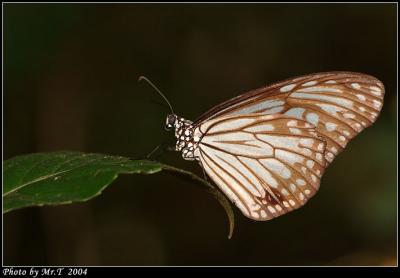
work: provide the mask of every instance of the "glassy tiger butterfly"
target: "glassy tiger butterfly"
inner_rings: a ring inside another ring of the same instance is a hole
[[[321,179],[326,168],[345,147],[350,140],[376,120],[383,106],[384,86],[379,80],[366,74],[349,72],[326,72],[306,75],[285,80],[243,94],[214,107],[193,122],[177,116],[165,96],[156,88],[168,103],[172,112],[166,119],[166,129],[175,129],[176,143],[175,150],[181,152],[184,159],[197,161],[211,179],[234,204],[249,218],[262,221],[278,217],[302,206],[318,191]],[[152,83],[142,76],[147,81],[154,87]]]

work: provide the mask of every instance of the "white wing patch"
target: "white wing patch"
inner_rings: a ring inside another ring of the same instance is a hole
[[[244,114],[257,113],[274,114],[280,112],[284,109],[284,106],[282,106],[286,103],[282,100],[276,99],[278,100],[270,100],[258,102],[252,105],[249,105],[241,109],[233,111],[233,112],[226,114],[231,116],[236,115]]]
[[[204,136],[201,141],[200,144],[214,147],[218,149],[223,149],[233,154],[237,155],[257,157],[271,157],[273,154],[273,149],[270,145],[263,141],[259,140],[252,133],[241,131],[235,132],[226,132],[222,134],[221,133],[217,134],[213,133],[212,132],[213,136]]]
[[[267,220],[284,214],[305,204],[309,198],[315,194],[318,189],[325,166],[324,156],[325,144],[317,135],[313,126],[305,121],[279,115],[266,117],[260,114],[249,114],[238,116],[225,116],[214,120],[212,125],[207,124],[208,128],[198,127],[198,129],[204,129],[204,134],[199,144],[199,155],[200,161],[206,172],[220,188],[238,207],[246,216],[256,220]],[[226,129],[229,124],[233,130]],[[292,129],[297,129],[295,133]]]

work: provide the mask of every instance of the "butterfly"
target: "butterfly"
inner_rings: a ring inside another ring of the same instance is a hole
[[[244,93],[212,108],[193,122],[176,115],[167,99],[159,92],[167,102],[172,112],[166,118],[166,129],[174,129],[177,140],[175,150],[181,152],[184,159],[198,162],[208,176],[231,201],[249,218],[261,221],[269,220],[301,207],[318,191],[325,169],[356,135],[376,121],[383,105],[384,89],[382,82],[370,75],[352,72],[324,72],[295,77]]]

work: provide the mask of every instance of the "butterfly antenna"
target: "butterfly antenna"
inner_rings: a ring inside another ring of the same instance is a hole
[[[173,115],[174,113],[172,106],[168,100],[162,92],[153,84],[150,80],[143,76],[140,76],[138,79],[138,81],[144,80],[156,90],[163,98],[167,103],[170,108],[170,109]]]

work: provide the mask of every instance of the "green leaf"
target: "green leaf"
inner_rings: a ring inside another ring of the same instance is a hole
[[[163,170],[200,184],[217,199],[226,211],[230,224],[229,239],[232,235],[234,226],[234,215],[230,203],[222,193],[205,180],[190,172],[154,161],[144,160],[133,160],[129,158],[99,154],[88,154],[77,152],[66,152],[38,153],[20,156],[4,161],[3,168],[3,213],[9,212],[16,209],[32,206],[55,205],[86,201],[98,195],[121,174],[154,174]]]

